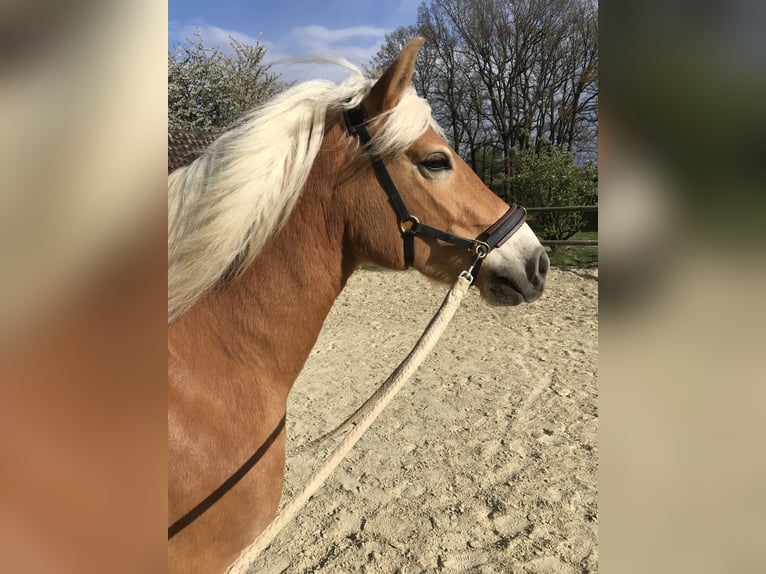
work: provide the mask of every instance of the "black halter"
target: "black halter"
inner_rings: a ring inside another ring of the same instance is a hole
[[[370,144],[371,138],[366,126],[369,117],[360,105],[344,111],[350,133],[357,135],[370,157],[378,179],[389,199],[397,215],[404,245],[404,258],[406,267],[412,267],[414,260],[414,239],[416,235],[425,235],[472,251],[476,258],[466,274],[472,283],[478,274],[482,261],[492,249],[500,246],[520,228],[526,217],[526,210],[522,207],[512,204],[503,216],[475,239],[471,239],[459,236],[431,227],[420,222],[418,218],[410,213],[389,174],[382,159]]]

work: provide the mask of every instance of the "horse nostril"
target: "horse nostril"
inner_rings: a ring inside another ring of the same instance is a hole
[[[543,250],[540,256],[538,264],[538,273],[543,280],[546,276],[549,269],[550,264],[550,260],[545,250]]]
[[[539,254],[530,258],[527,263],[526,268],[526,272],[529,282],[534,289],[538,291],[542,290],[550,264],[549,258],[543,247],[540,248]]]

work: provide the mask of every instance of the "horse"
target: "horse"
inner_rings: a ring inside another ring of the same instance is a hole
[[[287,396],[315,342],[328,312],[354,270],[364,263],[399,271],[411,267],[436,282],[450,283],[473,263],[475,286],[490,305],[515,305],[536,300],[543,291],[549,260],[540,242],[516,209],[494,194],[448,144],[427,103],[411,86],[416,57],[424,39],[411,41],[376,81],[357,72],[339,85],[325,81],[310,81],[291,88],[249,114],[221,136],[198,159],[168,175],[168,517],[169,523],[168,562],[170,572],[223,572],[245,546],[265,528],[275,514],[281,497],[285,457],[285,421]],[[502,239],[490,231],[503,228]]]

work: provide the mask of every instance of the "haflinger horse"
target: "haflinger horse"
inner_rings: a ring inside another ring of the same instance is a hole
[[[328,312],[354,270],[364,262],[399,271],[410,266],[438,282],[450,283],[476,259],[472,245],[483,245],[485,258],[474,283],[489,304],[512,305],[533,301],[541,295],[549,263],[545,251],[522,217],[512,221],[513,235],[498,247],[468,238],[486,237],[489,229],[508,226],[509,213],[519,213],[492,193],[447,143],[427,104],[411,87],[415,58],[424,40],[413,40],[376,82],[356,74],[338,86],[322,80],[296,85],[249,115],[215,141],[199,159],[169,175],[168,485],[169,565],[170,572],[222,572],[273,518],[280,500],[285,459],[285,421],[287,396],[315,342]]]

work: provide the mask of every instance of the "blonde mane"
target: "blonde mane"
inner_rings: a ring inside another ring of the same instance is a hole
[[[171,173],[168,178],[168,322],[172,323],[190,308],[200,295],[220,280],[223,275],[236,276],[249,266],[267,242],[284,223],[292,211],[303,188],[321,144],[328,111],[346,109],[358,105],[372,88],[374,81],[367,79],[358,71],[339,86],[327,81],[313,81],[297,85],[247,115],[232,129],[224,133],[194,162]],[[441,131],[432,119],[429,104],[410,87],[398,105],[388,113],[385,123],[375,136],[373,146],[384,156],[405,151],[430,126]]]

